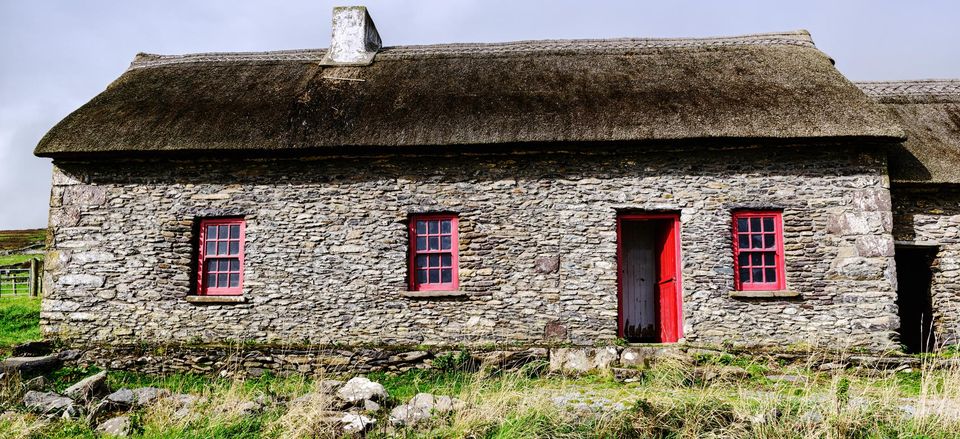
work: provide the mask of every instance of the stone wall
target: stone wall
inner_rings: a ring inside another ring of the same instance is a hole
[[[895,187],[893,191],[895,228],[894,235],[896,240],[914,244],[936,246],[936,254],[932,267],[931,296],[933,308],[934,330],[942,343],[951,344],[960,343],[960,188],[940,185],[905,185]]]
[[[897,324],[893,275],[890,199],[883,155],[867,149],[817,146],[794,149],[573,149],[561,152],[462,153],[455,155],[320,157],[308,159],[180,160],[55,162],[50,221],[52,239],[45,281],[48,287],[41,317],[45,334],[78,343],[254,341],[320,344],[462,344],[567,342],[587,345],[617,337],[616,211],[620,210],[672,210],[680,212],[684,333],[687,341],[752,345],[821,344],[831,346],[886,347]],[[740,208],[783,208],[788,289],[802,293],[801,299],[732,299],[731,211]],[[441,299],[406,299],[406,222],[411,212],[456,211],[460,218],[460,286],[466,297]],[[246,218],[245,304],[188,304],[194,270],[195,221],[202,216],[242,215]]]

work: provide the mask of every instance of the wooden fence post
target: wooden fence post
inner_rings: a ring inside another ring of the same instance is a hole
[[[36,279],[37,275],[36,271],[37,265],[37,258],[30,258],[29,284],[28,289],[29,296],[33,297],[37,295],[36,286]]]

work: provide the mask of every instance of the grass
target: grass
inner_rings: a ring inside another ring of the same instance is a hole
[[[20,343],[40,339],[41,335],[39,325],[40,297],[18,296],[12,297],[0,297],[0,351]]]
[[[14,265],[29,261],[31,259],[36,258],[42,260],[44,255],[42,254],[11,254],[13,255],[0,256],[0,266]]]
[[[769,438],[781,439],[832,438],[960,438],[960,413],[948,416],[943,413],[960,408],[960,369],[934,370],[926,364],[918,370],[898,372],[839,370],[819,372],[803,364],[783,364],[760,357],[743,356],[732,358],[702,358],[695,361],[663,360],[643,372],[641,380],[623,384],[602,373],[575,377],[532,373],[537,369],[492,374],[481,372],[416,370],[398,374],[378,373],[367,375],[385,386],[393,400],[375,415],[379,424],[367,437],[445,438],[450,437],[493,438]],[[176,416],[176,406],[166,402],[132,412],[136,438],[286,438],[340,437],[327,421],[329,399],[319,399],[288,407],[284,402],[316,389],[321,376],[311,379],[298,375],[283,377],[269,375],[247,380],[180,374],[157,376],[114,371],[107,375],[111,388],[151,386],[198,395],[201,399],[190,416]],[[388,408],[406,401],[420,391],[453,396],[467,402],[464,409],[411,429],[388,428]],[[95,438],[94,426],[82,421],[47,421],[30,414],[19,413],[0,417],[0,437],[29,438]],[[733,367],[803,377],[799,384],[777,382],[752,374],[739,374],[737,379],[708,378],[708,372]],[[93,369],[62,369],[51,376],[50,390],[59,390],[97,370]],[[0,411],[15,407],[21,393],[14,377],[0,383]],[[262,411],[251,416],[238,411],[238,402],[251,400],[267,401]],[[576,403],[603,405],[605,410],[581,410]],[[900,407],[912,405],[917,415],[911,416]],[[555,398],[564,398],[571,403],[558,405]],[[621,402],[621,411],[612,407]]]

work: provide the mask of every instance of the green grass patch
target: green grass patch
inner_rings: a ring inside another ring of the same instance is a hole
[[[0,348],[8,348],[14,345],[28,341],[39,340],[41,336],[39,324],[40,312],[40,297],[17,296],[15,297],[0,297]]]
[[[34,258],[42,260],[43,258],[43,254],[11,254],[13,255],[0,256],[0,266],[14,265],[29,261],[29,260]]]

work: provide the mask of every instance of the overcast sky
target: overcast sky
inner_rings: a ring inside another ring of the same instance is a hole
[[[253,51],[327,47],[332,5],[351,3],[323,1],[166,0],[162,1],[104,0],[0,0],[0,229],[46,227],[51,161],[34,157],[31,152],[44,133],[58,121],[97,94],[124,71],[137,52],[169,54],[217,51]],[[386,45],[570,38],[710,36],[804,29],[810,30],[818,47],[836,60],[838,69],[853,80],[960,78],[960,2],[954,1],[724,1],[494,1],[489,0],[383,1],[364,1]]]

